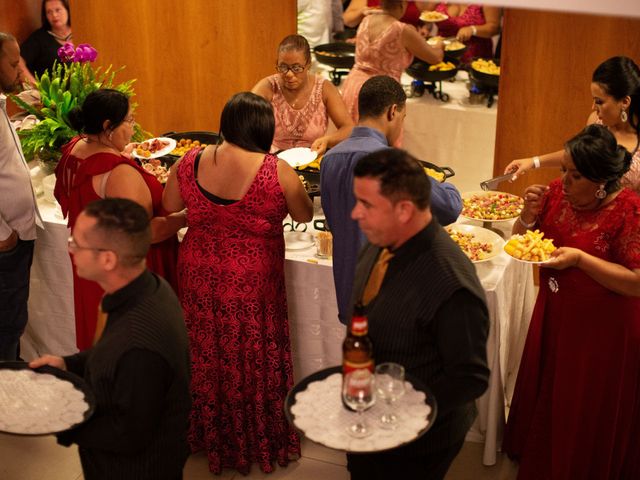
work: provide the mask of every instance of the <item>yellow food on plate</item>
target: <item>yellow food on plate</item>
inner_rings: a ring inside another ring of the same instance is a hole
[[[445,44],[445,51],[455,51],[460,50],[465,48],[465,44],[457,40],[452,41]]]
[[[448,18],[448,16],[439,12],[435,11],[423,11],[419,17],[421,21],[428,22],[436,22],[444,20]]]
[[[517,234],[512,236],[504,247],[505,252],[517,259],[530,262],[545,262],[551,258],[551,254],[556,248],[553,244],[553,239],[544,238],[544,233],[536,229],[535,231],[527,230],[524,235]]]
[[[485,74],[494,75],[500,75],[500,67],[491,60],[477,59],[472,62],[471,65],[473,69]]]
[[[193,140],[185,138],[181,138],[177,143],[175,149],[170,152],[170,155],[182,156],[186,153],[193,148],[198,147],[205,147],[209,145],[201,142],[197,140]]]
[[[445,178],[445,174],[443,173],[428,167],[424,167],[425,172],[428,176],[432,177],[439,182],[443,182]]]
[[[448,226],[446,230],[449,234],[454,242],[459,246],[471,261],[479,261],[488,258],[493,252],[493,245],[489,243],[478,241],[472,233],[468,233],[462,232]]]
[[[440,63],[432,65],[430,65],[428,70],[431,71],[448,71],[452,70],[456,68],[454,64],[450,62],[440,62]]]
[[[311,162],[307,164],[296,167],[297,170],[304,170],[308,168],[311,169],[315,169],[320,170],[320,165],[323,157],[322,155],[318,157],[317,157]]]

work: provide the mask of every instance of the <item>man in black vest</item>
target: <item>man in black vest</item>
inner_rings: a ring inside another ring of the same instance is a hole
[[[188,455],[186,438],[190,405],[188,338],[179,301],[170,286],[162,279],[146,269],[145,260],[151,238],[148,215],[140,205],[129,200],[112,198],[90,203],[77,219],[69,245],[79,276],[99,283],[106,292],[100,307],[108,315],[103,334],[91,349],[64,358],[47,355],[29,363],[32,368],[47,364],[70,371],[83,377],[94,392],[97,404],[94,414],[85,424],[59,435],[58,440],[63,445],[78,444],[85,479],[173,480],[182,478],[182,471]]]
[[[429,207],[430,181],[415,159],[402,150],[388,149],[373,153],[359,160],[355,168],[354,192],[357,201],[351,215],[370,241],[360,253],[356,272],[352,302],[365,302],[376,363],[395,362],[404,366],[407,373],[420,380],[432,390],[438,404],[438,416],[432,428],[421,438],[404,447],[378,454],[348,455],[348,467],[353,480],[368,480],[394,478],[399,474],[404,478],[438,480],[444,477],[451,463],[462,447],[465,436],[477,413],[473,401],[487,389],[489,374],[486,357],[486,345],[489,323],[484,294],[473,265],[432,215]],[[380,258],[387,258],[391,255],[381,284],[373,280],[380,277]],[[380,285],[378,291],[371,285],[376,283]]]

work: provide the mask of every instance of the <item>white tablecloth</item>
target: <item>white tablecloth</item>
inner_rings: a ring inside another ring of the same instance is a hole
[[[466,72],[459,72],[454,82],[442,81],[442,90],[450,96],[448,103],[437,100],[427,93],[420,97],[408,99],[402,147],[418,158],[438,165],[451,167],[455,172],[455,176],[448,180],[462,192],[479,190],[479,182],[493,177],[493,169],[497,114],[497,101],[491,108],[487,108],[486,103],[478,105],[469,105],[468,100],[469,93],[466,84],[468,77]],[[410,85],[412,78],[405,74],[402,78],[403,85]]]
[[[504,404],[510,400],[534,300],[534,289],[530,266],[513,260],[504,253],[489,262],[476,264],[476,269],[486,293],[491,321],[487,350],[491,375],[489,389],[477,402],[480,414],[468,436],[470,440],[485,442],[483,462],[488,466],[495,463],[496,453],[504,421]],[[337,321],[337,306],[330,260],[315,258],[315,246],[307,249],[286,252],[285,271],[295,379],[299,380],[323,368],[340,364],[342,359],[341,346],[346,328]],[[46,227],[37,240],[32,271],[28,326],[21,343],[23,358],[30,359],[42,354],[66,355],[76,352],[73,310],[73,294],[71,264],[67,251],[68,231],[57,206],[39,201]],[[316,219],[321,216],[317,200]],[[307,231],[314,232],[311,222]],[[510,231],[510,224],[504,227]]]

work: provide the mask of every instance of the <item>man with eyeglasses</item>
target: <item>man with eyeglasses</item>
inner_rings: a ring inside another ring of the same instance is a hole
[[[100,306],[107,315],[107,323],[102,335],[91,349],[64,358],[48,355],[30,362],[30,368],[49,365],[83,376],[96,396],[96,412],[87,422],[58,436],[59,443],[67,446],[77,443],[85,480],[106,479],[180,479],[189,451],[186,439],[190,406],[188,338],[181,308],[175,293],[165,280],[147,270],[145,260],[150,245],[151,233],[148,215],[143,207],[128,199],[109,198],[90,203],[78,217],[69,241],[69,248],[79,276],[99,283],[106,293]]]
[[[30,172],[23,155],[19,139],[7,115],[5,93],[15,92],[20,86],[20,50],[18,44],[13,36],[0,32],[0,224],[0,360],[16,360],[19,355],[19,340],[26,326],[28,317],[27,304],[29,293],[30,269],[32,261],[36,234],[36,222],[40,220],[31,183]]]

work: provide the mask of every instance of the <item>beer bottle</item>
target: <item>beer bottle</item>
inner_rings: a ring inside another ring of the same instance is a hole
[[[343,343],[343,375],[354,370],[361,369],[368,369],[372,374],[374,371],[373,348],[371,340],[368,334],[368,321],[361,303],[355,305],[350,327]]]

